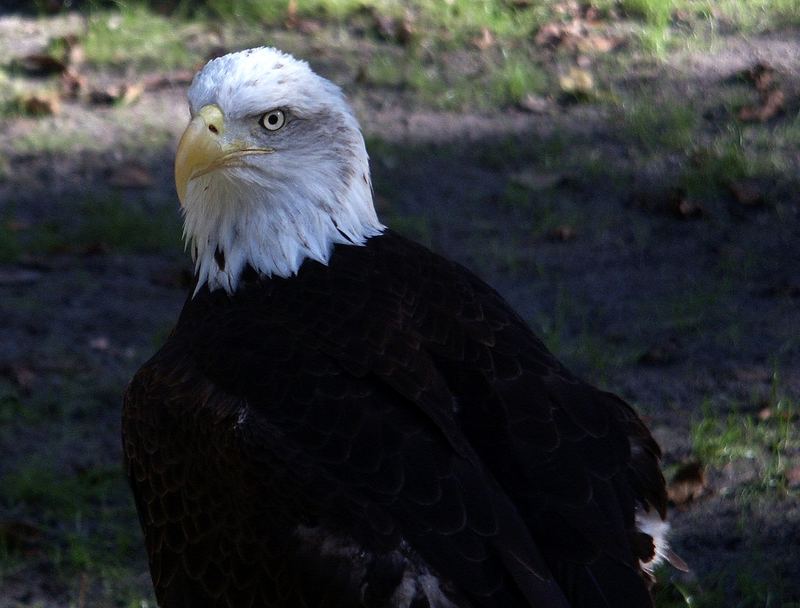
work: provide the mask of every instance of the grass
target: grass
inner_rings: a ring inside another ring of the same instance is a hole
[[[747,487],[738,490],[742,496],[749,492],[777,492],[785,495],[789,490],[786,473],[790,462],[790,454],[800,453],[800,436],[797,432],[796,425],[800,411],[794,402],[779,393],[777,372],[774,372],[771,395],[761,413],[732,412],[727,415],[718,415],[708,400],[704,405],[702,418],[694,424],[692,431],[693,452],[706,464],[716,467],[745,460],[753,462],[758,472],[758,479]]]
[[[62,218],[49,220],[24,230],[12,232],[5,245],[6,259],[13,262],[23,254],[82,253],[93,250],[110,250],[120,253],[136,253],[178,251],[181,247],[180,238],[180,217],[172,209],[160,208],[150,209],[141,204],[122,201],[119,197],[111,196],[102,200],[89,200],[79,204],[74,211],[78,221],[66,221]]]
[[[623,104],[624,124],[627,132],[640,148],[649,154],[661,154],[665,151],[688,152],[696,140],[700,119],[697,109],[689,105],[677,104],[671,99],[657,99],[640,96],[631,102]]]
[[[98,66],[109,66],[120,67],[132,64],[140,68],[150,68],[167,69],[192,66],[203,58],[200,54],[191,50],[184,35],[184,28],[176,25],[175,20],[155,14],[139,3],[121,3],[119,11],[96,11],[90,15],[85,36],[82,42],[86,60]]]

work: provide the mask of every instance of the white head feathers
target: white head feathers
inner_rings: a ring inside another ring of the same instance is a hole
[[[246,263],[262,274],[286,277],[296,274],[306,257],[326,264],[336,243],[360,245],[383,230],[373,207],[368,159],[359,125],[339,88],[316,74],[303,62],[272,48],[263,47],[226,55],[208,63],[195,77],[188,94],[192,117],[211,104],[218,106],[224,118],[224,134],[219,134],[225,145],[251,150],[266,150],[270,153],[239,155],[236,163],[228,163],[188,181],[184,204],[184,236],[192,251],[199,276],[198,289],[206,282],[211,290],[221,287],[233,293]],[[286,117],[285,126],[274,131],[266,130],[259,119],[272,110],[282,110]]]

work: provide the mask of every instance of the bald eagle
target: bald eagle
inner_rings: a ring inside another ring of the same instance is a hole
[[[175,167],[176,186],[185,220],[184,236],[195,262],[195,283],[167,343],[136,373],[123,399],[123,441],[125,461],[143,531],[156,598],[162,608],[260,607],[491,608],[651,607],[648,579],[653,567],[667,552],[663,539],[666,498],[659,448],[636,413],[618,397],[588,385],[564,368],[497,292],[463,267],[383,227],[374,211],[368,159],[360,128],[341,91],[302,62],[273,48],[257,48],[214,59],[197,74],[188,92],[191,118],[178,146]]]

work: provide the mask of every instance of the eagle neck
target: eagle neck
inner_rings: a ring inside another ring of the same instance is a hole
[[[321,193],[297,183],[283,189],[279,187],[236,188],[235,184],[217,176],[213,179],[196,179],[190,184],[189,203],[184,208],[184,237],[194,259],[197,282],[195,294],[206,284],[211,292],[220,288],[232,294],[236,289],[242,274],[248,264],[261,276],[289,277],[295,275],[306,258],[327,265],[335,244],[364,245],[369,238],[382,233],[384,229],[375,214],[368,172],[350,179],[346,188]]]

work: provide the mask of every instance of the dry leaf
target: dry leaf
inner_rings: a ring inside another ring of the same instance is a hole
[[[740,109],[738,116],[739,120],[743,122],[765,122],[775,117],[783,111],[785,103],[785,94],[779,89],[773,89],[763,93],[760,105],[754,106],[746,106]]]
[[[594,80],[592,75],[586,70],[576,67],[572,67],[567,74],[561,75],[559,79],[559,86],[564,93],[577,98],[586,98],[591,97],[594,93]]]
[[[42,529],[35,525],[26,521],[14,520],[4,520],[0,522],[0,545],[9,550],[19,552],[29,556],[33,554],[37,551],[37,545],[41,542],[43,535]]]
[[[587,36],[578,41],[577,48],[583,52],[607,53],[619,47],[624,42],[623,38],[607,36],[596,34]]]
[[[794,466],[786,471],[785,475],[787,482],[788,488],[796,488],[800,487],[800,466]]]
[[[91,349],[103,352],[109,350],[110,346],[110,341],[108,337],[104,336],[100,336],[90,339],[89,344]]]
[[[561,23],[547,23],[540,28],[535,37],[534,41],[537,45],[547,47],[556,47],[560,43],[563,36],[563,31]]]
[[[751,179],[743,179],[728,183],[728,188],[736,201],[743,206],[750,207],[758,206],[764,202],[764,196],[758,181]]]
[[[566,242],[575,239],[577,235],[577,231],[573,226],[564,224],[557,227],[550,231],[549,235],[552,240]]]
[[[115,168],[109,177],[108,182],[111,186],[118,188],[136,189],[147,188],[152,186],[154,180],[150,172],[146,167],[135,164],[129,164],[120,166]]]
[[[681,465],[672,477],[667,489],[669,501],[678,506],[683,506],[694,501],[705,493],[707,486],[703,464],[698,461],[689,461]]]
[[[532,113],[545,113],[550,109],[551,105],[550,101],[546,98],[530,93],[525,95],[525,96],[519,103],[520,108]]]
[[[481,36],[475,37],[472,41],[473,46],[474,46],[480,50],[485,50],[489,48],[495,44],[495,39],[491,31],[486,27],[481,28]]]
[[[25,93],[18,98],[17,102],[23,113],[34,116],[56,115],[60,113],[61,109],[60,99],[57,93],[53,92],[40,92],[36,93]]]
[[[145,89],[144,83],[128,83],[120,85],[110,85],[102,89],[94,89],[89,92],[89,99],[91,103],[102,105],[109,105],[118,103],[127,106],[137,101]]]
[[[31,54],[18,59],[14,62],[14,66],[21,70],[30,76],[48,76],[61,73],[65,70],[67,66],[65,62],[48,54]]]
[[[144,91],[144,83],[132,83],[123,86],[123,89],[120,98],[119,103],[124,106],[130,105],[136,102],[141,96]]]
[[[679,347],[676,340],[673,338],[662,343],[651,346],[647,351],[640,356],[638,360],[641,364],[654,366],[671,364],[677,361],[679,353]]]
[[[672,214],[681,219],[695,219],[704,217],[706,213],[702,205],[688,199],[686,192],[682,188],[677,188],[671,191],[668,202],[668,207]]]
[[[742,73],[742,77],[749,82],[753,84],[758,91],[765,91],[771,88],[775,82],[775,69],[771,66],[763,62],[759,62]]]
[[[80,96],[81,92],[86,89],[88,82],[87,78],[79,73],[71,67],[62,73],[61,78],[61,93],[66,98],[75,98]]]

